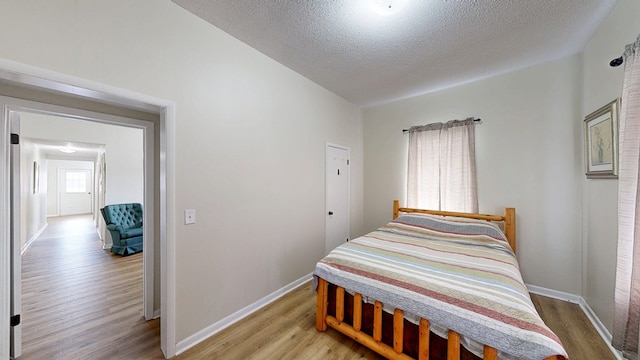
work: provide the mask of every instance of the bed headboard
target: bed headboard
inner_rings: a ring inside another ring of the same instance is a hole
[[[423,213],[444,216],[451,216],[478,219],[490,221],[504,222],[504,231],[510,245],[514,252],[516,251],[516,233],[515,212],[515,208],[505,208],[505,212],[504,215],[492,215],[473,213],[452,212],[444,211],[431,210],[408,208],[401,208],[399,205],[399,200],[394,200],[393,205],[393,219],[396,219],[401,213]]]

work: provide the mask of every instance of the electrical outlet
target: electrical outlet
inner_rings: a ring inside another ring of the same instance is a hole
[[[191,224],[195,224],[196,222],[196,210],[194,209],[188,209],[184,211],[184,221],[185,225]]]

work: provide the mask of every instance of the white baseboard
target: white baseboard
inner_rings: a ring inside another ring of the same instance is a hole
[[[21,251],[21,255],[23,255],[32,244],[44,231],[47,227],[48,223],[45,222],[41,229],[39,229],[37,233],[36,233],[22,246]]]
[[[241,309],[217,322],[179,342],[176,345],[176,356],[201,342],[232,325],[262,308],[275,301],[304,284],[312,279],[312,274],[308,274],[297,280],[253,303]]]
[[[101,234],[98,228],[96,228],[96,232],[97,232],[99,237],[100,237],[103,244],[102,247],[103,250],[109,250],[112,248],[113,244],[110,233],[109,234],[105,229],[104,238],[102,238]]]
[[[550,289],[533,285],[527,284],[526,285],[530,293],[532,293],[552,298],[569,302],[577,304],[584,302],[584,299],[580,296],[560,291]]]
[[[576,295],[527,284],[526,285],[530,292],[536,294],[573,303],[578,304],[608,347],[609,347],[615,357],[619,360],[624,360],[621,352],[614,348],[611,344],[612,337],[610,332],[599,319],[583,297]]]
[[[612,336],[608,329],[604,325],[596,315],[594,311],[590,307],[586,301],[581,297],[580,307],[592,323],[598,332],[610,349],[614,355],[619,360],[624,360],[622,353],[616,349],[612,345]]]

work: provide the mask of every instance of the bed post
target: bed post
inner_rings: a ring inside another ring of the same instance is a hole
[[[395,220],[399,215],[399,200],[394,200],[393,203],[393,220]]]
[[[321,332],[327,331],[327,325],[326,320],[328,309],[327,310],[328,294],[328,282],[324,279],[318,278],[317,298],[316,321],[316,329]]]
[[[516,252],[516,227],[515,208],[505,208],[505,234],[510,245],[513,251]]]

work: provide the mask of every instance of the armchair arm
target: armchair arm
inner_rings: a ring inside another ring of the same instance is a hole
[[[114,224],[109,224],[108,226],[107,224],[107,229],[113,231],[124,232],[125,230],[123,226]]]
[[[109,230],[111,234],[112,239],[115,243],[117,241],[119,242],[121,237],[120,235],[126,230],[120,225],[113,224],[109,224],[108,226],[107,224],[107,230]]]

